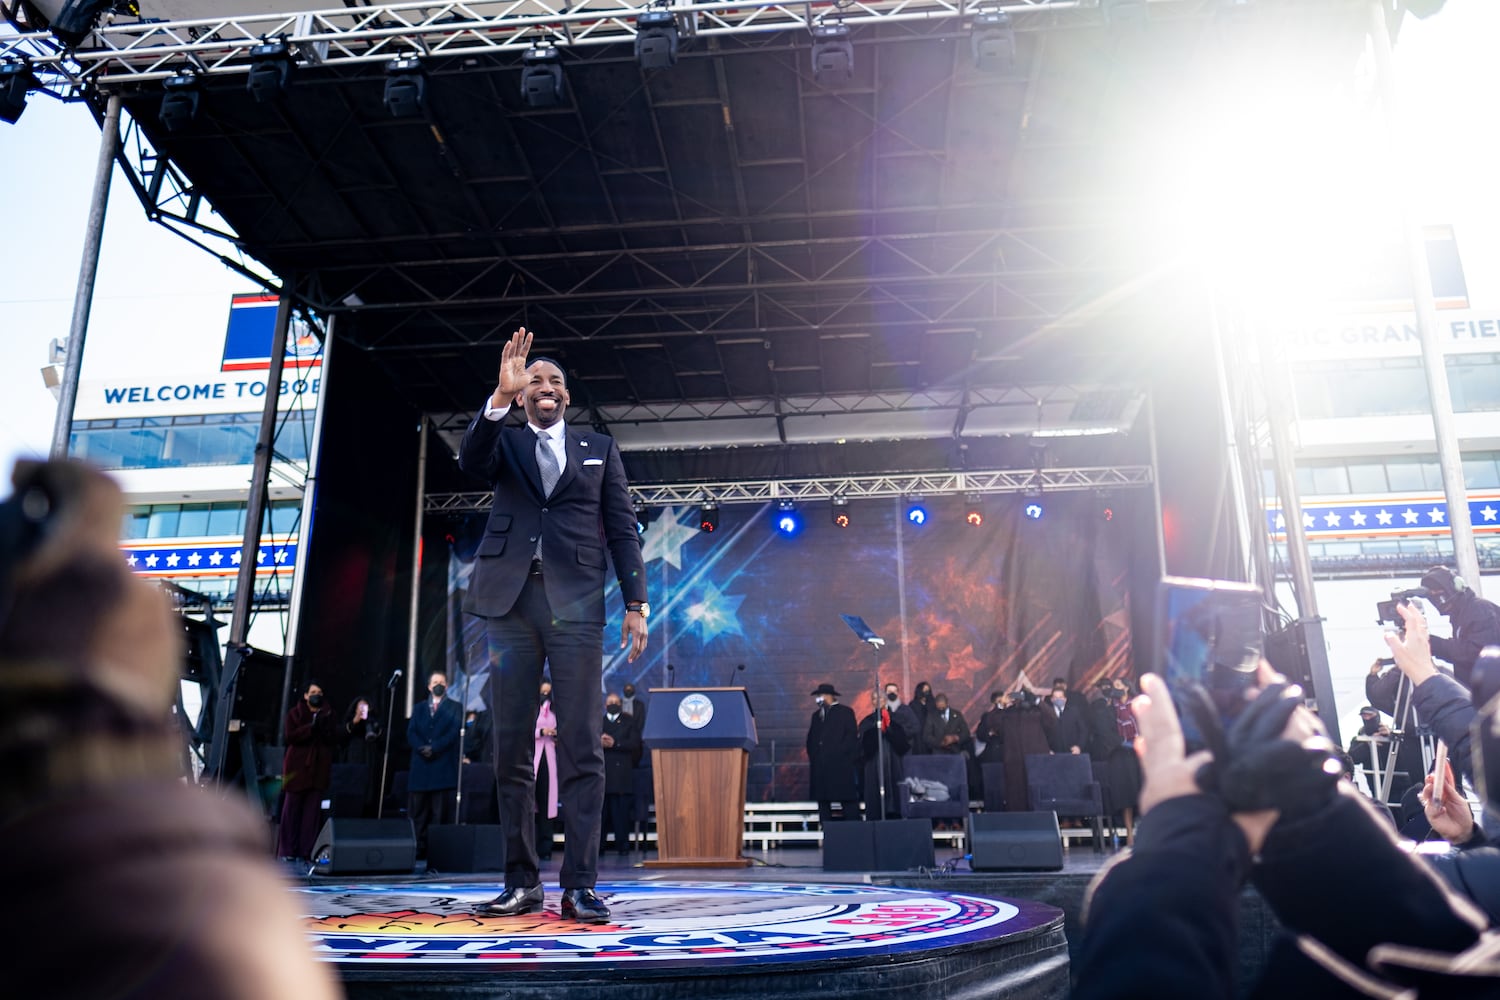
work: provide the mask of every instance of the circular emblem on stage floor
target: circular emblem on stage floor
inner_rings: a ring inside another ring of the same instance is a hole
[[[491,883],[297,886],[297,896],[318,956],[341,965],[400,962],[485,964],[530,967],[629,966],[648,969],[720,967],[905,953],[991,940],[1047,925],[1059,912],[1041,904],[995,900],[948,892],[853,884],[638,882],[601,883],[598,890],[613,914],[609,924],[587,925],[563,919],[558,912],[560,891],[549,886],[544,912],[513,918],[476,917],[472,907],[497,895],[502,887]]]
[[[714,709],[712,700],[702,693],[693,693],[686,696],[679,702],[678,711],[679,720],[687,728],[693,730],[701,729],[707,726],[713,717]]]

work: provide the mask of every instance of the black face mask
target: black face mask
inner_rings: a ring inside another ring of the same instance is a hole
[[[886,693],[886,700],[890,703],[896,703],[899,699],[897,693]]]
[[[619,715],[621,708],[621,706],[617,704],[608,704],[606,708],[607,713],[611,715]]]
[[[440,699],[446,696],[447,690],[446,684],[436,684],[431,689],[431,693],[434,698]]]
[[[322,694],[310,694],[307,699],[307,701],[310,707],[317,708],[323,704],[324,699]]]
[[[632,688],[626,688],[623,693],[625,698],[630,699],[634,698],[635,694],[635,690]]]

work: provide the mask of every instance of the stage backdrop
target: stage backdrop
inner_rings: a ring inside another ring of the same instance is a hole
[[[648,653],[631,665],[618,648],[622,605],[612,582],[603,646],[605,688],[614,691],[630,680],[640,689],[741,684],[747,688],[757,717],[760,745],[752,758],[749,795],[752,800],[798,800],[807,798],[805,739],[816,684],[830,681],[862,719],[871,709],[876,659],[839,617],[844,613],[862,616],[887,642],[879,664],[880,678],[900,684],[905,699],[924,679],[962,711],[972,728],[987,706],[990,692],[1010,686],[1023,668],[1038,687],[1061,675],[1079,688],[1102,677],[1133,674],[1130,571],[1135,544],[1154,550],[1154,541],[1140,537],[1135,516],[1104,517],[1105,502],[1090,494],[1047,496],[1041,518],[1025,516],[1026,499],[993,498],[981,527],[968,525],[958,498],[935,499],[926,525],[909,524],[904,501],[854,501],[850,528],[832,525],[827,502],[801,508],[802,531],[789,538],[776,531],[776,505],[723,507],[717,532],[700,532],[696,506],[655,510],[643,538],[653,610]],[[481,516],[450,532],[449,608],[442,625],[458,692],[467,675],[470,707],[478,708],[488,661],[480,622],[459,612]]]

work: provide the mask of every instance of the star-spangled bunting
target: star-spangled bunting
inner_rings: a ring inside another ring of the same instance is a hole
[[[1419,533],[1447,532],[1449,519],[1447,505],[1441,502],[1433,503],[1429,497],[1425,502],[1406,504],[1367,502],[1357,503],[1317,502],[1303,506],[1302,519],[1305,532],[1311,537],[1331,535],[1374,536]],[[1470,501],[1470,520],[1476,530],[1482,533],[1500,531],[1500,498],[1488,497]],[[1286,531],[1286,516],[1282,510],[1272,507],[1265,511],[1267,531],[1278,536]]]
[[[234,574],[240,561],[240,551],[223,545],[201,544],[191,542],[175,543],[169,539],[163,539],[153,545],[137,543],[123,552],[124,562],[133,571],[155,576],[228,576]],[[287,572],[296,562],[296,541],[286,544],[257,550],[257,567],[259,572]]]

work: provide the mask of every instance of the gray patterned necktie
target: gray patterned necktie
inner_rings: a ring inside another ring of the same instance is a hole
[[[560,470],[557,458],[549,443],[550,434],[546,432],[537,434],[537,447],[536,456],[541,477],[544,497],[551,495],[560,477]]]

